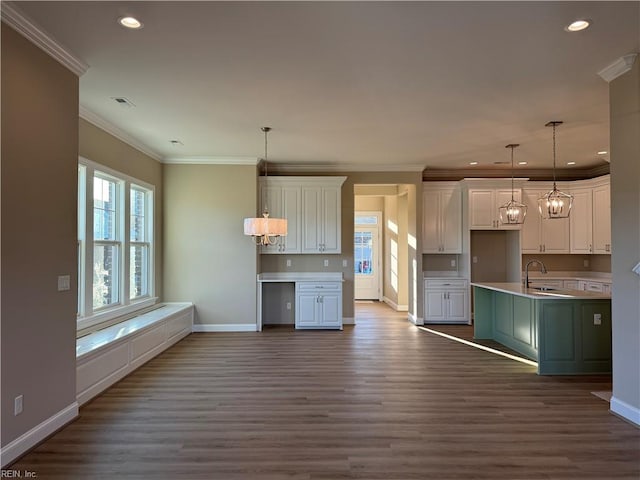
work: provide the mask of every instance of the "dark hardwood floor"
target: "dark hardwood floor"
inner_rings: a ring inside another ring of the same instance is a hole
[[[378,304],[357,304],[357,326],[338,331],[297,331],[287,328],[270,328],[261,333],[194,333],[83,407],[81,417],[10,467],[37,472],[37,479],[266,479],[492,479],[638,479],[640,475],[640,431],[608,412],[608,404],[589,392],[611,389],[609,376],[539,377],[532,367],[419,330],[400,315]]]

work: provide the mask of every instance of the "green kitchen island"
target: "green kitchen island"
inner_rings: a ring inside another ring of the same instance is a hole
[[[611,373],[611,303],[609,294],[570,290],[525,288],[521,283],[472,283],[474,298],[474,338],[479,339],[492,339],[538,363],[538,375],[562,375]]]

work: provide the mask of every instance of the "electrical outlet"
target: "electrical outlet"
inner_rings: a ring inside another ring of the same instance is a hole
[[[66,291],[70,290],[70,275],[62,275],[57,277],[57,290],[60,291]]]
[[[473,256],[472,258],[472,262],[475,264],[479,263],[478,262],[478,258],[477,256]]]
[[[586,267],[584,268],[589,267],[589,261],[588,259],[584,259],[583,262],[583,266]]]
[[[602,321],[601,314],[597,313],[595,314],[594,315],[594,325],[601,325]]]
[[[328,259],[324,259],[323,263],[324,267],[328,267],[329,265],[329,261]]]
[[[342,266],[346,268],[347,266],[348,268],[348,261],[347,259],[343,259],[342,262]]]
[[[23,411],[23,395],[20,395],[14,398],[14,416],[16,416],[22,413]]]
[[[454,259],[452,259],[450,263],[451,267],[455,267],[456,265],[456,260]]]
[[[291,302],[287,302],[286,304],[286,308],[287,310],[291,310]]]
[[[287,259],[286,261],[286,265],[287,267],[291,267],[292,263],[291,259]]]

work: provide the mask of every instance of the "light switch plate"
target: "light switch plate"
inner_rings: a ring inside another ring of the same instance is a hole
[[[347,259],[343,259],[342,261],[342,265],[343,267],[347,267],[348,265],[348,261]]]
[[[66,291],[70,290],[70,275],[60,275],[62,276],[58,276],[57,283],[57,290],[60,291]]]
[[[291,267],[292,263],[291,259],[287,259],[286,261],[286,265],[287,267]]]

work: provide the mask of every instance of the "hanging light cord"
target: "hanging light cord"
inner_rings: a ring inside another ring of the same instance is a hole
[[[511,179],[511,199],[513,203],[514,201],[514,151],[515,145],[510,145],[511,151],[511,174],[512,172]]]
[[[264,157],[265,167],[265,187],[268,176],[268,161],[267,152],[268,142],[267,138],[268,136],[268,132],[272,129],[269,127],[263,127],[261,128],[264,133],[264,149],[265,153]],[[268,190],[268,186],[265,191],[265,203],[263,213],[263,216],[265,212],[268,216],[268,194],[269,188]]]
[[[553,188],[554,192],[557,188],[556,187],[556,125],[555,121],[552,125],[553,131]]]

